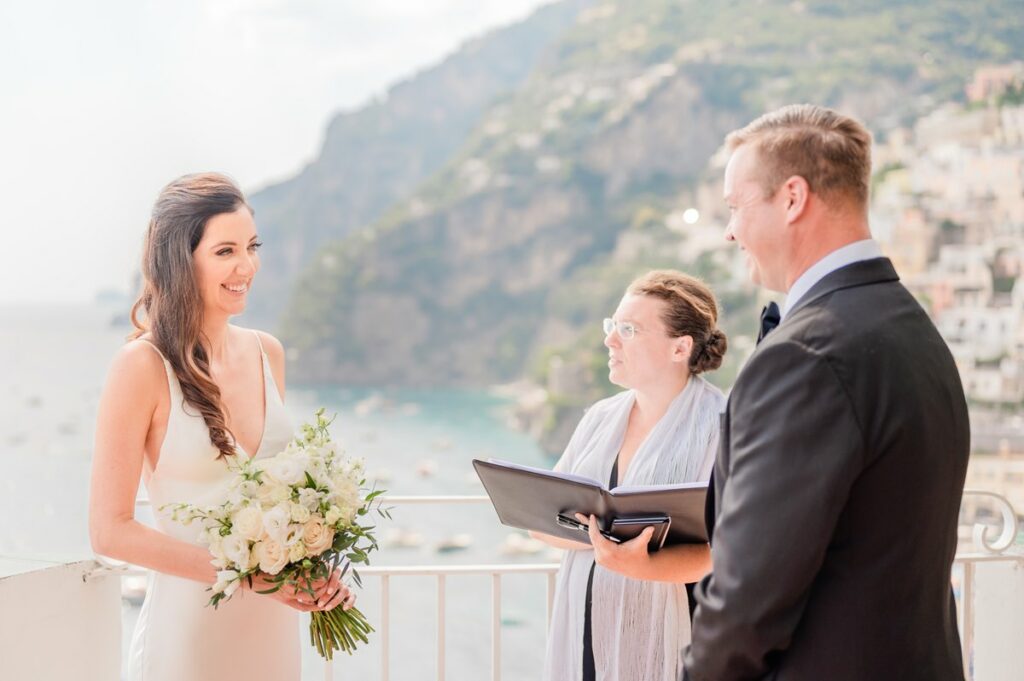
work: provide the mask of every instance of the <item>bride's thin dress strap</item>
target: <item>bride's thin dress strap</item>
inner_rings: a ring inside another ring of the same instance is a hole
[[[264,348],[258,331],[252,330],[257,342],[261,356],[261,361],[263,372],[265,394],[269,410],[269,404],[270,390],[273,389],[275,396],[280,394],[277,387],[276,381],[269,363],[269,357]]]
[[[137,340],[151,347],[157,354],[160,358],[164,366],[169,388],[169,392],[173,395],[176,376],[170,363],[156,345],[155,343],[146,339],[139,338]]]

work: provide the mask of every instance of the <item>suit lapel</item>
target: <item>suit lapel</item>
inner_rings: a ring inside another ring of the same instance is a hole
[[[840,290],[878,283],[900,281],[890,259],[882,257],[856,262],[831,272],[815,284],[786,315],[772,332],[772,336],[777,334],[796,313],[817,299]],[[718,458],[710,479],[705,508],[705,519],[710,542],[718,513],[717,502],[719,488],[723,490],[728,478],[729,446],[729,402],[722,417]]]

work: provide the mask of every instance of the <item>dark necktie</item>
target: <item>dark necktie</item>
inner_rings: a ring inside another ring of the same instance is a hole
[[[781,316],[779,307],[775,302],[771,302],[763,308],[760,319],[760,328],[757,340],[758,344],[773,330],[779,325]]]

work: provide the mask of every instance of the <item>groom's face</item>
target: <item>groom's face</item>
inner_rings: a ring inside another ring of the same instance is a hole
[[[743,144],[734,151],[727,165],[724,182],[724,196],[731,215],[725,237],[731,241],[735,241],[746,255],[748,272],[753,283],[777,291],[786,290],[784,258],[787,251],[787,225],[785,205],[777,191],[775,196],[766,196],[761,180],[758,151],[752,144]]]

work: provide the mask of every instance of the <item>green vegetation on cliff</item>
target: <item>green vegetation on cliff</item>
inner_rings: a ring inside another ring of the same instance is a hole
[[[585,389],[564,399],[587,399],[606,391],[597,323],[610,312],[630,277],[654,266],[677,266],[706,277],[723,299],[725,331],[739,342],[717,381],[729,383],[757,320],[752,288],[725,286],[733,260],[713,247],[700,250],[688,225],[665,228],[669,215],[691,205],[702,205],[701,229],[720,218],[705,207],[722,171],[708,163],[726,133],[765,110],[797,100],[841,107],[880,129],[911,118],[935,101],[955,97],[978,64],[1024,57],[1024,15],[1015,1],[833,2],[624,0],[617,2],[557,4],[542,10],[555,17],[521,62],[530,69],[505,78],[458,115],[459,124],[443,133],[427,124],[460,84],[445,79],[413,80],[403,86],[420,94],[403,112],[403,134],[361,137],[357,131],[384,126],[386,101],[333,125],[321,159],[289,189],[291,198],[275,203],[276,188],[261,196],[260,215],[270,212],[303,270],[288,304],[283,328],[298,379],[348,383],[485,384],[517,378],[533,370],[544,374],[545,357],[578,365]],[[488,45],[500,32],[449,60],[487,71]],[[350,195],[354,186],[371,210],[360,210]],[[396,182],[387,169],[417,167]]]

